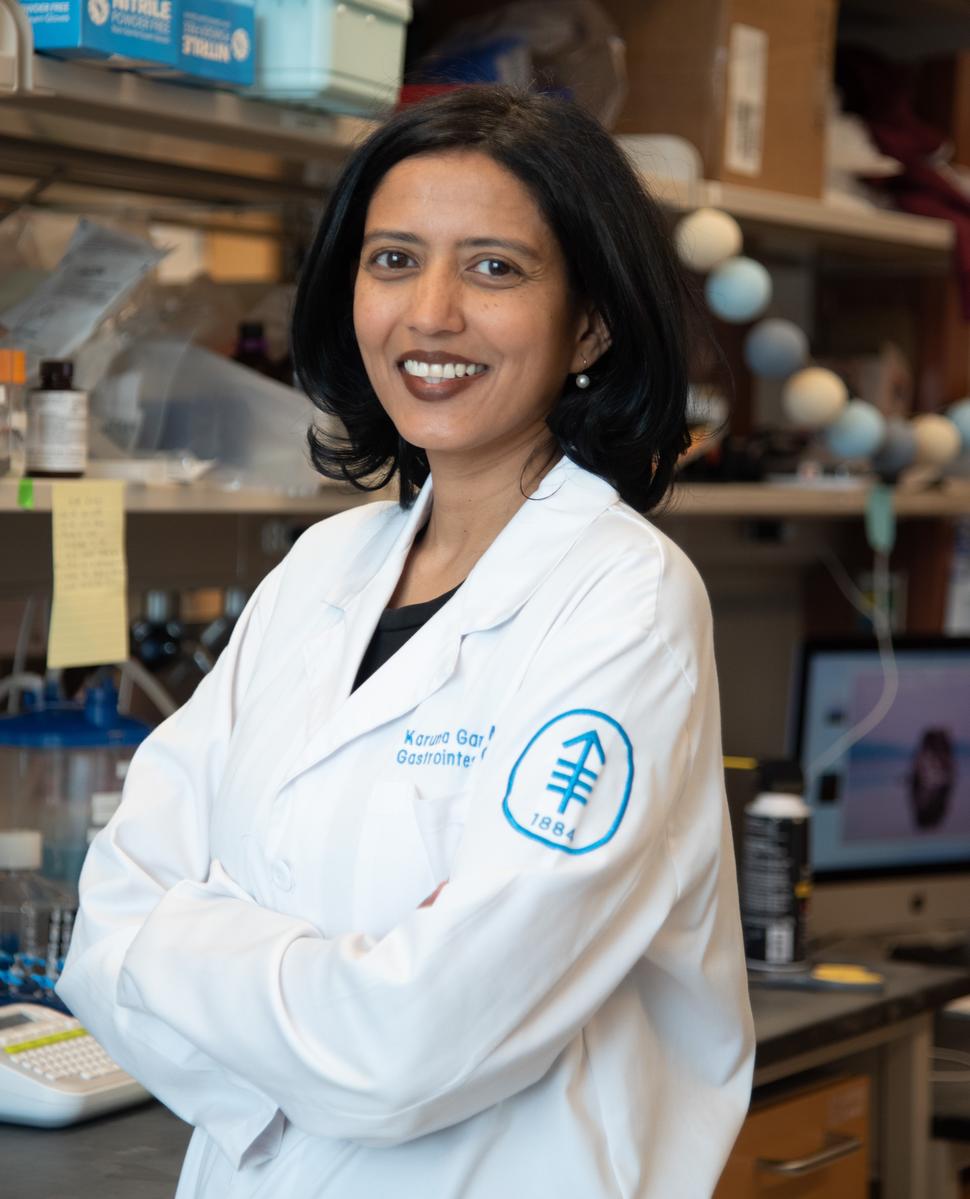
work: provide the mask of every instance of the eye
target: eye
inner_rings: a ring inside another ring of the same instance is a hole
[[[503,260],[495,258],[487,258],[479,261],[471,268],[474,272],[496,280],[508,278],[519,273],[512,265]]]
[[[390,270],[399,270],[416,265],[415,261],[411,256],[400,250],[383,250],[372,257],[371,264]]]

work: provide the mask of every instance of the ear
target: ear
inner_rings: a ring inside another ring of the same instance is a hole
[[[569,368],[571,373],[577,373],[590,367],[604,354],[611,344],[611,337],[605,323],[597,310],[593,308],[585,308],[582,313],[578,325],[578,337],[573,357]]]

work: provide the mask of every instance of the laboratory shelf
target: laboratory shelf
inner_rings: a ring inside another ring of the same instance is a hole
[[[805,519],[860,518],[864,512],[868,487],[812,487],[765,483],[693,484],[677,483],[666,506],[654,515],[659,518],[708,518]],[[252,488],[224,489],[206,483],[149,485],[126,483],[125,508],[131,513],[259,515],[310,515],[322,517],[377,499],[397,499],[393,486],[377,493],[362,493],[337,484],[324,483],[316,493],[292,495],[273,490]],[[895,509],[900,518],[970,516],[970,481],[948,480],[942,487],[896,491]],[[19,486],[17,480],[0,479],[0,513],[19,514],[24,511],[18,503]],[[51,482],[39,480],[34,482],[33,512],[45,513],[51,510]]]
[[[683,517],[775,519],[801,518],[805,519],[860,518],[864,513],[869,487],[865,484],[854,486],[813,486],[766,483],[689,484],[677,484],[663,516],[675,518]],[[897,516],[902,518],[970,516],[970,480],[945,480],[941,486],[918,489],[896,489],[894,504]]]
[[[772,230],[798,236],[802,242],[863,255],[891,250],[894,258],[939,260],[941,265],[949,261],[954,242],[954,228],[948,221],[874,208],[868,209],[842,206],[815,199],[707,180],[685,185],[646,175],[644,179],[664,206],[676,211],[685,211],[704,206],[719,208],[733,215],[746,230]]]
[[[636,164],[646,186],[664,208],[675,214],[706,206],[722,209],[735,217],[747,232],[783,234],[786,247],[831,248],[859,256],[891,254],[892,259],[919,260],[943,267],[949,262],[955,238],[953,226],[947,221],[849,203],[841,203],[700,178],[696,174],[699,158],[689,162],[685,156],[689,147],[668,151],[664,142],[681,140],[621,135],[618,142]]]
[[[373,122],[352,117],[269,103],[242,94],[155,80],[78,61],[62,61],[34,53],[30,22],[15,0],[0,0],[0,174],[46,181],[53,187],[71,183],[191,199],[210,204],[251,204],[291,198],[318,198],[353,146],[373,128]]]
[[[203,483],[150,485],[127,482],[125,486],[125,507],[128,512],[180,515],[213,514],[240,515],[308,515],[323,517],[377,498],[390,498],[386,493],[364,493],[336,484],[322,484],[316,493],[288,494],[277,490],[254,488],[221,488]],[[19,480],[0,479],[0,514],[49,513],[51,509],[51,480],[35,480],[33,486],[33,502],[30,508],[21,507]]]
[[[70,207],[72,186],[167,197],[210,205],[275,205],[293,199],[320,201],[349,152],[375,127],[372,121],[265,102],[237,93],[185,86],[35,54],[29,21],[15,0],[0,0],[0,176],[41,181],[44,204]],[[702,179],[665,177],[650,139],[622,138],[620,143],[638,159],[645,180],[665,206],[676,212],[710,204],[730,212],[750,231],[783,235],[786,245],[833,246],[857,255],[892,253],[892,259],[921,259],[941,268],[948,260],[954,241],[953,227],[945,221],[874,209],[844,207],[819,200]]]

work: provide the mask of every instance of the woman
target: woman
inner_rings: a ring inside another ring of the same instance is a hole
[[[320,470],[360,482],[399,473],[400,503],[366,505],[314,526],[256,591],[215,671],[135,755],[118,814],[93,844],[82,880],[82,913],[59,993],[116,1058],[195,1129],[177,1195],[459,1199],[531,1196],[685,1199],[710,1195],[748,1104],[753,1048],[721,763],[718,702],[707,595],[683,553],[638,514],[661,499],[685,439],[685,351],[680,284],[660,220],[616,146],[592,120],[565,102],[485,88],[460,92],[399,113],[355,154],[338,183],[302,277],[293,345],[301,379],[317,406],[343,419],[347,439],[316,433],[311,444]]]

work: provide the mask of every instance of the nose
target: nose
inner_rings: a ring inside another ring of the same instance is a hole
[[[423,335],[432,335],[445,332],[452,333],[462,332],[465,325],[462,303],[461,282],[453,265],[443,261],[438,263],[429,263],[415,278],[409,298],[407,323],[412,330]]]

